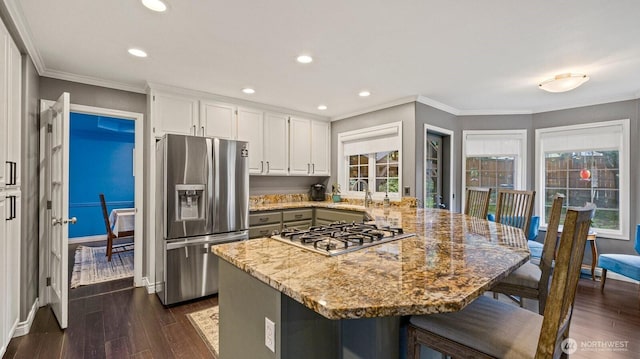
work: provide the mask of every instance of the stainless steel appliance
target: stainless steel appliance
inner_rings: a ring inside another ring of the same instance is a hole
[[[318,183],[318,184],[311,185],[310,194],[311,199],[314,201],[324,201],[326,200],[325,195],[326,197],[325,192],[326,186],[323,184]]]
[[[247,239],[249,226],[248,213],[248,187],[249,183],[248,160],[248,142],[168,134],[156,144],[157,177],[156,204],[156,291],[163,304],[167,305],[216,293],[218,289],[218,257],[211,252],[211,246],[227,242]]]
[[[373,223],[353,223],[337,222],[328,225],[311,227],[307,230],[298,230],[293,228],[283,229],[279,234],[274,234],[271,238],[303,248],[308,250],[328,256],[333,256],[346,253],[380,244],[405,238],[415,236],[413,233],[404,233],[400,227],[380,226]]]

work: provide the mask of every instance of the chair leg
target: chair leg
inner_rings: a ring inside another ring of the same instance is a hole
[[[419,357],[419,345],[416,340],[416,329],[411,326],[410,325],[407,329],[407,359],[415,359]]]
[[[107,242],[106,255],[109,263],[111,260],[112,254],[113,238],[112,236],[108,234],[107,237]]]
[[[493,297],[496,301],[498,299],[499,295],[497,292],[493,292]]]
[[[601,282],[601,292],[603,292],[605,286],[607,271],[607,269],[602,269]]]

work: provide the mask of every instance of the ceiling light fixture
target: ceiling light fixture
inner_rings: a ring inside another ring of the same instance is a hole
[[[313,60],[313,58],[309,55],[301,55],[297,57],[297,61],[300,63],[305,64],[311,63]]]
[[[361,97],[366,97],[370,96],[371,93],[370,92],[365,90],[365,91],[358,92],[360,93],[358,95]]]
[[[136,48],[130,48],[129,50],[128,48],[128,53],[136,57],[144,58],[148,56],[146,52],[140,49]]]
[[[327,110],[327,106],[325,105],[320,105],[316,108],[319,110]]]
[[[539,88],[540,88],[546,91],[556,93],[560,92],[564,92],[572,90],[578,87],[590,79],[586,74],[582,74],[563,73],[565,74],[560,74],[551,79],[546,80],[539,84]]]
[[[242,91],[243,93],[248,94],[254,94],[255,92],[256,91],[252,88],[243,88]]]
[[[159,12],[163,12],[167,10],[167,6],[163,1],[159,0],[141,0],[142,4],[149,9],[153,11]]]

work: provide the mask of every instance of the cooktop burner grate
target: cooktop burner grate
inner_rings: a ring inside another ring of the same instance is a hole
[[[273,238],[288,243],[319,253],[330,256],[341,254],[383,243],[412,236],[415,234],[407,234],[403,232],[402,228],[387,226],[378,226],[374,223],[356,223],[336,222],[322,226],[314,226],[304,230],[300,230],[295,228],[285,228],[279,233],[274,233]]]

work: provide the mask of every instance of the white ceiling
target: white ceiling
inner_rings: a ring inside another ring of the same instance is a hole
[[[219,94],[329,117],[337,118],[412,96],[423,96],[457,114],[490,113],[530,113],[640,97],[640,0],[572,0],[568,1],[488,0],[429,1],[425,0],[271,0],[168,0],[169,12],[156,14],[143,7],[139,0],[56,0],[3,0],[14,18],[41,75],[143,91],[147,82],[158,83]],[[537,89],[538,82],[563,72],[586,72],[592,79],[573,92],[555,94]],[[140,47],[149,53],[146,59],[133,58],[125,51],[130,47]],[[296,56],[302,53],[313,54],[314,62],[305,66],[296,62]],[[366,99],[356,96],[361,89],[371,90],[372,95]],[[248,86],[255,88],[256,94],[246,95],[239,90]],[[326,112],[315,109],[320,104],[328,105]]]

